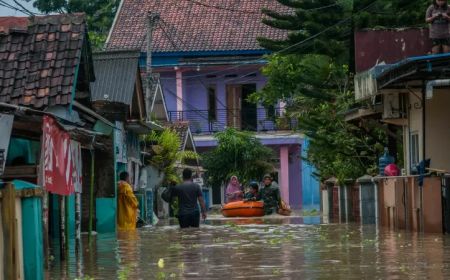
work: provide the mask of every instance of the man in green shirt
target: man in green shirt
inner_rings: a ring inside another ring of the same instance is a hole
[[[281,199],[280,194],[279,186],[272,181],[272,177],[268,174],[266,174],[263,178],[264,187],[261,189],[260,194],[262,201],[263,199],[265,214],[269,215],[275,212],[276,213],[279,206],[279,203]]]

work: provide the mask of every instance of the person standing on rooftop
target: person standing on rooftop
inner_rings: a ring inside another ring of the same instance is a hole
[[[426,22],[430,24],[429,32],[429,36],[432,41],[432,54],[445,53],[450,52],[450,23],[450,9],[448,5],[447,0],[433,0],[433,4],[429,6],[426,12]]]

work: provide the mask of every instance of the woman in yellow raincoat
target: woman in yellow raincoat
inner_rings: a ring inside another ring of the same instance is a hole
[[[121,179],[118,183],[118,201],[117,222],[119,230],[136,230],[137,211],[138,207],[138,202],[134,194],[131,186],[128,182],[129,180],[129,176],[128,172],[122,172],[119,177]]]

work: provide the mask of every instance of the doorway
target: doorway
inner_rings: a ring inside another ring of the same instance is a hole
[[[227,126],[239,129],[255,131],[257,130],[257,108],[256,104],[249,102],[248,99],[249,96],[256,91],[256,84],[244,84],[242,85],[227,85],[226,89],[227,101]]]

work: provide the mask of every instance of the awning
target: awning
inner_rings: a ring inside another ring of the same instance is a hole
[[[395,64],[385,65],[379,65],[375,66],[369,70],[355,75],[355,98],[357,101],[369,98],[381,93],[381,89],[391,89],[404,88],[407,82],[412,86],[422,87],[422,81],[434,80],[437,79],[450,78],[450,52],[443,54],[439,54],[411,57],[403,60]]]
[[[129,120],[131,121],[127,121],[126,126],[125,124],[126,129],[131,131],[137,134],[145,134],[149,133],[153,130],[163,130],[164,128],[156,123],[154,122],[148,122],[137,120]]]

